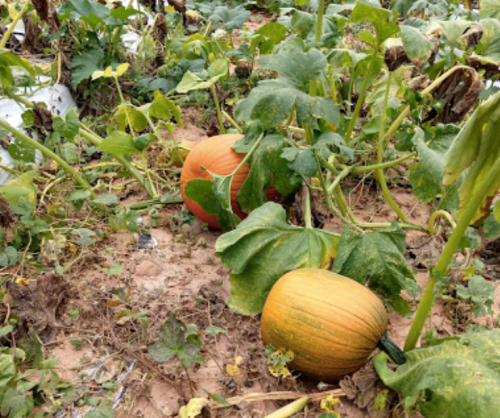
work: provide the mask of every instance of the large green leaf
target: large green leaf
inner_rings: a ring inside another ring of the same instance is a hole
[[[352,22],[370,22],[373,26],[376,33],[377,45],[381,45],[384,41],[400,31],[400,29],[397,23],[397,17],[391,12],[385,9],[374,7],[358,1],[352,12],[350,20]]]
[[[188,182],[185,189],[186,196],[200,205],[207,214],[216,216],[218,223],[222,230],[229,231],[237,226],[240,220],[229,208],[229,203],[230,199],[228,189],[219,189],[225,184],[227,188],[228,180],[233,176],[216,176],[217,183],[210,180],[195,179]],[[218,192],[215,191],[219,188]]]
[[[286,146],[285,139],[282,135],[268,135],[262,141],[250,158],[248,162],[250,167],[249,173],[237,195],[238,201],[243,211],[250,212],[267,202],[267,200],[264,190],[271,185],[271,173],[274,187],[279,191],[281,195],[287,196],[294,192],[303,181],[302,177],[294,173],[288,167],[288,162],[280,156]],[[244,138],[233,146],[234,150],[241,153],[249,151],[248,144]]]
[[[255,50],[259,44],[259,49],[261,54],[267,54],[272,53],[273,48],[283,40],[287,33],[287,30],[285,26],[277,22],[269,22],[257,30],[254,34],[256,37],[252,39],[251,48],[252,51],[256,51]]]
[[[216,253],[228,268],[232,268],[231,279],[231,297],[229,301],[229,306],[239,312],[245,314],[253,314],[261,312],[268,294],[275,282],[283,275],[292,270],[305,267],[327,268],[336,253],[339,240],[337,235],[326,231],[309,228],[303,228],[290,225],[286,223],[286,212],[280,205],[269,202],[253,212],[232,231],[221,236],[216,243]]]
[[[239,120],[258,121],[265,127],[272,127],[280,123],[287,118],[295,105],[299,124],[314,124],[315,119],[322,118],[337,125],[339,118],[339,111],[337,106],[330,98],[313,97],[308,94],[311,82],[322,78],[326,70],[326,58],[317,49],[312,49],[307,52],[303,52],[296,48],[292,49],[281,50],[279,54],[263,56],[259,61],[261,67],[278,72],[278,78],[274,80],[265,80],[260,82],[257,87],[253,89],[248,97],[237,103],[236,110],[236,115]]]
[[[222,23],[226,29],[226,30],[231,31],[235,29],[239,29],[243,27],[244,22],[251,18],[250,12],[246,10],[243,6],[239,6],[235,8],[229,8],[226,6],[219,6],[214,9],[212,15],[208,18],[214,23]]]
[[[82,81],[87,79],[91,77],[94,71],[104,69],[104,51],[100,50],[92,50],[84,51],[81,55],[76,57],[69,63],[68,67],[73,70],[71,76],[72,84],[74,88]]]
[[[424,135],[422,130],[418,129],[413,137],[413,141],[417,149],[419,158],[419,163],[412,166],[409,174],[409,178],[415,193],[422,202],[427,203],[439,194],[442,190],[442,184],[444,169],[444,155],[428,147],[424,140]]]
[[[373,360],[375,367],[384,384],[400,393],[406,406],[411,406],[420,401],[420,412],[427,418],[492,418],[497,416],[500,409],[500,330],[496,329],[475,334],[461,336],[455,341],[445,341],[433,347],[418,349],[406,353],[407,362],[394,372],[389,369],[386,364],[388,356],[383,352]]]
[[[455,20],[453,21],[435,21],[430,24],[426,30],[427,34],[438,33],[442,33],[446,38],[448,42],[451,49],[453,50],[459,43],[463,43],[465,46],[465,39],[462,37],[467,28],[469,28],[474,23],[469,21],[463,20]]]
[[[0,51],[0,83],[4,88],[13,85],[14,79],[11,67],[15,66],[24,68],[31,75],[35,75],[35,71],[29,62],[23,58],[20,57],[9,51]]]
[[[132,136],[122,131],[114,131],[112,134],[102,140],[102,141],[99,145],[100,150],[113,156],[118,157],[122,156],[129,155],[138,151],[134,143]]]
[[[383,230],[372,232],[365,232],[358,235],[346,226],[340,240],[338,253],[333,267],[333,271],[346,276],[363,284],[368,281],[371,289],[382,292],[387,297],[394,301],[399,310],[407,310],[407,306],[401,298],[400,293],[402,289],[415,290],[413,271],[404,257],[406,245],[406,234],[394,221],[391,227]]]
[[[409,25],[402,25],[401,30],[402,40],[405,51],[410,59],[415,60],[421,60],[426,61],[429,57],[433,48],[432,44],[422,32],[416,28]]]
[[[500,20],[500,0],[481,0],[480,5],[479,16],[481,19],[488,18],[494,18]]]

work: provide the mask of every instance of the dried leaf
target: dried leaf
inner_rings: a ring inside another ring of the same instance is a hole
[[[445,124],[461,122],[473,107],[483,87],[483,83],[480,76],[474,69],[470,68],[457,70],[441,84],[438,88],[434,90],[433,95],[436,101],[441,100],[445,101],[439,114],[434,110],[430,112],[425,118],[423,122],[433,120],[434,125],[441,123]]]

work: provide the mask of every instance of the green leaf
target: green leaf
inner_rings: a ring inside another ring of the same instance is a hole
[[[486,239],[492,239],[496,238],[500,236],[500,223],[498,222],[493,214],[491,214],[485,219],[483,227],[484,237]]]
[[[418,152],[419,162],[415,167],[411,167],[409,178],[414,191],[418,198],[424,203],[428,203],[442,191],[442,182],[444,170],[444,155],[429,148],[424,141],[424,134],[422,130],[418,129],[413,138],[414,143]]]
[[[11,207],[18,204],[23,200],[28,201],[32,208],[36,207],[36,203],[37,189],[34,184],[34,177],[37,171],[29,171],[1,186],[0,187],[0,195],[5,198]]]
[[[259,49],[262,56],[264,54],[269,54],[273,52],[274,47],[280,43],[285,37],[287,33],[287,30],[285,26],[277,22],[269,22],[254,32],[255,38],[252,39],[251,46],[251,50],[254,51],[260,43]]]
[[[500,0],[481,0],[480,5],[479,15],[480,19],[491,18],[495,19],[500,20]]]
[[[397,17],[389,11],[381,8],[373,7],[364,3],[358,2],[354,8],[351,15],[350,22],[370,22],[373,26],[376,33],[377,45],[381,45],[384,41],[400,31],[400,29],[397,23]]]
[[[184,75],[182,79],[176,88],[177,92],[182,93],[186,93],[190,91],[197,90],[201,90],[209,88],[213,85],[219,80],[220,76],[216,76],[211,78],[206,81],[189,71],[187,71]]]
[[[497,202],[496,200],[493,210],[493,215],[497,221],[498,222],[500,223],[500,200],[498,200]]]
[[[241,221],[235,214],[228,210],[230,206],[226,203],[222,204],[220,200],[227,199],[220,188],[217,194],[213,189],[218,187],[212,181],[208,180],[195,179],[188,182],[185,188],[185,194],[189,199],[193,200],[201,206],[207,214],[217,216],[217,221],[222,230],[227,231],[233,229]],[[218,186],[222,186],[220,180]]]
[[[107,399],[99,399],[95,409],[88,412],[84,415],[84,418],[115,418],[116,413],[111,402]]]
[[[179,320],[173,315],[161,326],[159,334],[160,339],[155,341],[148,346],[148,351],[154,360],[161,363],[169,361],[176,356],[186,368],[192,368],[196,364],[204,364],[203,357],[200,356],[199,352],[201,348],[201,341],[198,333],[193,333],[183,322]]]
[[[89,79],[96,70],[102,70],[104,65],[104,51],[100,50],[91,50],[83,52],[82,55],[76,57],[70,62],[68,66],[72,71],[71,77],[73,88],[76,88],[80,82],[84,80]]]
[[[13,67],[21,67],[28,71],[29,75],[35,75],[35,72],[29,61],[26,60],[9,51],[0,51],[0,84],[5,88],[11,86],[14,82]]]
[[[462,35],[466,32],[466,30],[474,23],[469,21],[463,20],[454,20],[452,21],[436,21],[432,22],[426,30],[427,34],[431,34],[436,32],[441,33],[445,36],[452,50],[460,43],[465,44],[465,40]]]
[[[298,34],[302,39],[306,39],[313,28],[315,23],[315,20],[313,15],[309,13],[293,9],[292,12],[292,21],[291,19],[292,26],[292,30]]]
[[[117,196],[117,195],[110,193],[103,193],[93,200],[93,202],[108,205],[117,205],[119,204],[119,200]]]
[[[125,104],[117,105],[115,117],[117,124],[116,129],[120,131],[125,131],[129,126],[129,121],[135,131],[141,132],[147,128],[148,124],[147,118],[141,110],[130,107]],[[112,129],[114,128],[111,124],[110,127]]]
[[[382,292],[386,297],[394,301],[399,306],[406,307],[400,295],[401,290],[406,289],[415,290],[413,271],[404,257],[406,245],[406,233],[393,221],[392,226],[383,230],[372,232],[365,232],[358,235],[346,226],[340,240],[338,252],[333,267],[333,271],[357,281],[362,284],[368,281],[371,289]]]
[[[473,305],[473,310],[477,318],[478,317],[482,317],[488,314],[492,315],[493,311],[491,307],[494,302],[494,295],[495,287],[493,284],[489,283],[481,276],[476,275],[471,277],[467,281],[467,287],[459,284],[456,285],[457,295],[460,298],[467,301],[468,299]]]
[[[312,81],[322,78],[326,70],[326,58],[315,48],[305,53],[296,48],[288,50],[283,50],[277,55],[266,55],[259,60],[259,64],[264,68],[278,72],[278,78],[274,80],[266,80],[259,82],[258,86],[252,90],[249,96],[236,104],[236,117],[240,120],[260,122],[264,128],[272,128],[287,118],[295,105],[297,113],[297,119],[300,125],[308,124],[313,127],[317,119],[322,118],[337,125],[340,119],[340,114],[337,105],[329,98],[308,96],[309,88]]]
[[[476,192],[482,182],[488,175],[489,171],[500,156],[500,148],[498,140],[498,133],[500,129],[500,93],[497,93],[479,106],[460,131],[448,153],[445,168],[444,184],[449,184],[459,176],[464,170],[469,169],[464,182],[460,189],[460,207],[459,218],[467,204]],[[487,217],[490,213],[490,205],[500,186],[500,177],[493,180],[486,196],[481,205],[472,219],[471,225]]]
[[[394,372],[389,369],[386,364],[388,357],[384,352],[374,358],[374,366],[384,384],[400,393],[406,406],[411,407],[419,401],[419,410],[425,418],[488,418],[497,416],[500,408],[500,368],[498,360],[500,347],[500,331],[495,329],[474,334],[467,334],[459,337],[457,341],[445,341],[438,345],[426,348],[418,349],[406,353],[407,362]]]
[[[418,60],[426,61],[430,56],[432,49],[433,49],[433,45],[421,31],[414,27],[409,25],[401,25],[401,33],[403,44],[405,51],[410,59],[417,61]]]
[[[227,30],[230,31],[242,28],[245,21],[250,19],[251,16],[249,11],[246,10],[243,6],[239,6],[235,8],[230,8],[226,6],[217,6],[209,17],[209,20],[216,24],[221,22]]]
[[[9,246],[7,246],[3,252],[0,252],[0,266],[4,267],[9,266],[13,266],[17,264],[17,257],[18,253],[15,247]]]
[[[232,406],[223,396],[208,392],[207,390],[203,389],[212,400],[226,407],[230,407]]]
[[[0,391],[3,391],[6,386],[13,378],[16,374],[16,366],[14,356],[7,354],[0,354]]]
[[[312,177],[317,173],[318,169],[316,158],[312,149],[301,149],[293,147],[289,147],[284,149],[281,156],[289,162],[289,168],[299,173],[305,177]]]
[[[178,106],[172,101],[163,96],[158,89],[154,94],[154,100],[149,109],[149,116],[159,119],[168,120],[172,118],[172,116],[175,118],[176,122],[180,128],[185,128],[182,119],[182,115],[180,107]]]
[[[253,314],[261,312],[268,294],[275,282],[284,274],[295,269],[307,267],[327,268],[336,253],[339,239],[337,235],[322,230],[303,228],[290,225],[286,223],[286,212],[280,205],[268,202],[253,212],[244,220],[240,223],[236,229],[221,236],[216,243],[216,254],[228,268],[232,269],[231,278],[231,297],[228,303],[230,307],[243,314]]]
[[[215,336],[221,333],[225,333],[224,334],[228,333],[228,331],[222,328],[215,326],[212,325],[212,326],[207,327],[204,331],[205,334],[211,336]]]
[[[64,119],[57,116],[54,117],[53,125],[55,130],[63,137],[70,141],[72,141],[78,133],[80,127],[80,123],[78,115],[76,109],[72,107],[66,114]]]
[[[263,205],[267,200],[264,190],[271,185],[271,172],[273,185],[281,195],[287,196],[294,192],[300,185],[303,181],[302,177],[293,172],[288,166],[288,162],[280,156],[287,145],[283,136],[275,134],[266,136],[251,156],[248,162],[250,167],[249,173],[242,186],[237,194],[238,201],[243,211],[248,213]],[[248,152],[250,143],[246,143],[246,137],[234,144],[233,149],[238,152]]]
[[[134,143],[132,136],[122,131],[115,131],[110,135],[103,139],[99,145],[100,150],[115,157],[119,157],[132,154],[138,151]]]
[[[24,391],[12,387],[7,389],[2,398],[1,403],[1,412],[2,416],[12,418],[21,418],[29,416],[34,407],[34,398]]]
[[[382,113],[384,107],[387,85],[389,82],[389,92],[387,104],[387,108],[396,108],[399,106],[400,102],[398,95],[403,88],[404,90],[405,73],[409,69],[404,66],[400,66],[399,68],[392,72],[386,74],[377,81],[372,92],[368,94],[366,99],[367,103],[371,105],[372,111],[376,116]],[[360,67],[364,62],[365,61],[360,61]],[[356,72],[358,72],[359,68],[356,68]]]
[[[71,230],[71,234],[77,236],[79,244],[83,246],[87,246],[95,244],[96,240],[96,233],[93,231],[89,229],[85,228],[80,228],[72,231]]]

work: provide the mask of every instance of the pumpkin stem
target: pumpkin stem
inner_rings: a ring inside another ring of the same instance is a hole
[[[396,364],[401,365],[406,362],[406,358],[404,353],[394,341],[390,339],[390,338],[385,331],[377,346],[377,347],[388,354],[389,356]]]

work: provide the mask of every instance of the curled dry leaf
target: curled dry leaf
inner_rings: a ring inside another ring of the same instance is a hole
[[[463,120],[468,112],[472,109],[483,87],[483,83],[479,75],[474,69],[469,67],[462,69],[456,71],[441,84],[438,88],[434,90],[433,94],[435,101],[443,100],[444,103],[439,113],[434,109],[428,113],[423,122],[427,122],[433,119],[433,125],[441,124],[457,123]]]
[[[467,49],[475,49],[482,37],[484,33],[482,27],[478,24],[474,24],[476,25],[471,26],[464,31],[463,37],[465,40]]]
[[[27,286],[21,286],[15,283],[9,282],[7,285],[9,292],[9,298],[8,302],[11,308],[11,312],[19,318],[21,322],[20,326],[21,332],[27,333],[29,329],[33,329],[43,343],[47,343],[53,340],[57,334],[59,328],[56,317],[58,308],[66,295],[67,283],[62,277],[54,273],[47,273],[37,279],[36,286],[34,289]]]
[[[60,27],[60,22],[57,13],[56,9],[52,3],[48,0],[32,0],[32,3],[38,15],[42,21],[46,22],[49,26],[49,33],[54,34],[58,32]]]
[[[46,108],[42,105],[36,102],[33,110],[34,122],[33,126],[40,135],[41,135],[47,132],[51,132],[54,130],[53,125],[53,121],[51,112]]]
[[[38,24],[36,23],[31,15],[26,13],[22,18],[25,30],[25,36],[22,42],[22,51],[27,52],[34,55],[43,53],[44,49],[49,47],[50,45],[46,43],[43,36],[42,31]]]

